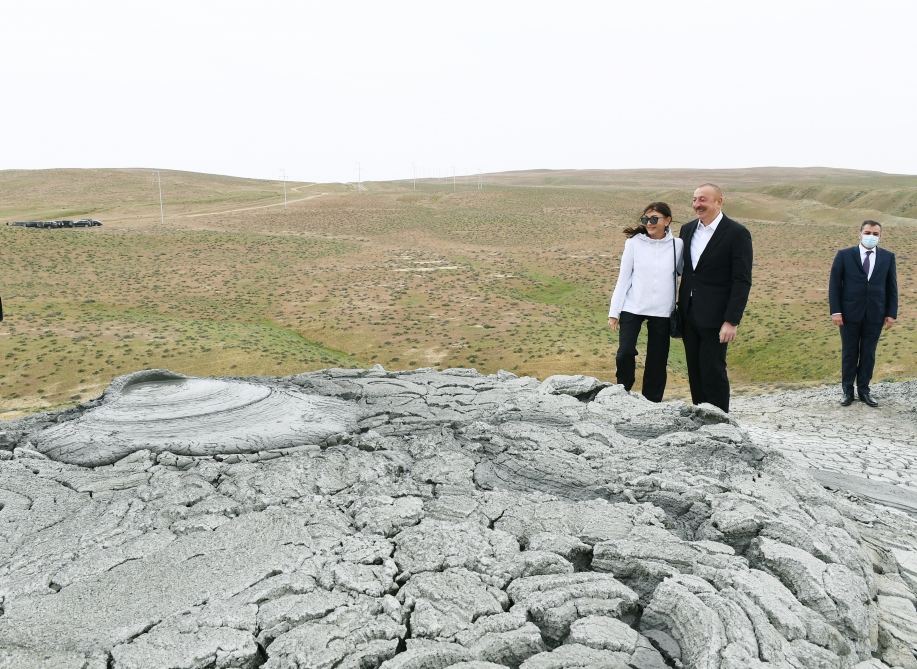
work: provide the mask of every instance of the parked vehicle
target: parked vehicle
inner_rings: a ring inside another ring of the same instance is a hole
[[[81,219],[77,220],[63,219],[61,220],[37,221],[16,221],[7,223],[8,226],[49,229],[74,228],[84,228],[102,226],[101,222],[94,219]]]

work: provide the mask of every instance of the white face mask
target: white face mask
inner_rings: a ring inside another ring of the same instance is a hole
[[[879,242],[879,237],[874,235],[870,235],[863,234],[861,237],[861,243],[864,247],[868,249],[872,249],[878,246]]]

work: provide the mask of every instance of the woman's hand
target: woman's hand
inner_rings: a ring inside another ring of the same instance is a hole
[[[609,316],[608,322],[609,326],[612,331],[617,331],[618,329],[618,322],[619,324],[618,318],[610,317]]]

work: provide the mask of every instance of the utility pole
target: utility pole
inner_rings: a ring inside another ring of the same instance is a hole
[[[412,163],[412,187],[413,191],[416,191],[416,167],[414,163]]]
[[[453,164],[452,169],[452,173],[453,171],[452,177],[453,193],[457,192],[456,191],[456,174],[455,167]]]
[[[157,178],[159,194],[159,198],[161,218],[161,224],[164,225],[164,209],[162,192],[161,183],[161,178],[159,170],[157,170]]]

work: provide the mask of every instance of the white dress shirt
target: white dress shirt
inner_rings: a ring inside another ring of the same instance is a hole
[[[871,278],[875,265],[877,247],[873,249],[867,249],[860,244],[858,247],[860,254],[861,267],[865,261],[866,255],[867,250],[872,251],[870,257],[870,262],[869,271],[867,277],[867,281]]]
[[[692,267],[696,269],[696,267],[702,254],[709,242],[723,217],[723,213],[721,211],[714,220],[708,225],[704,225],[699,219],[692,237],[690,250],[691,254]]]

